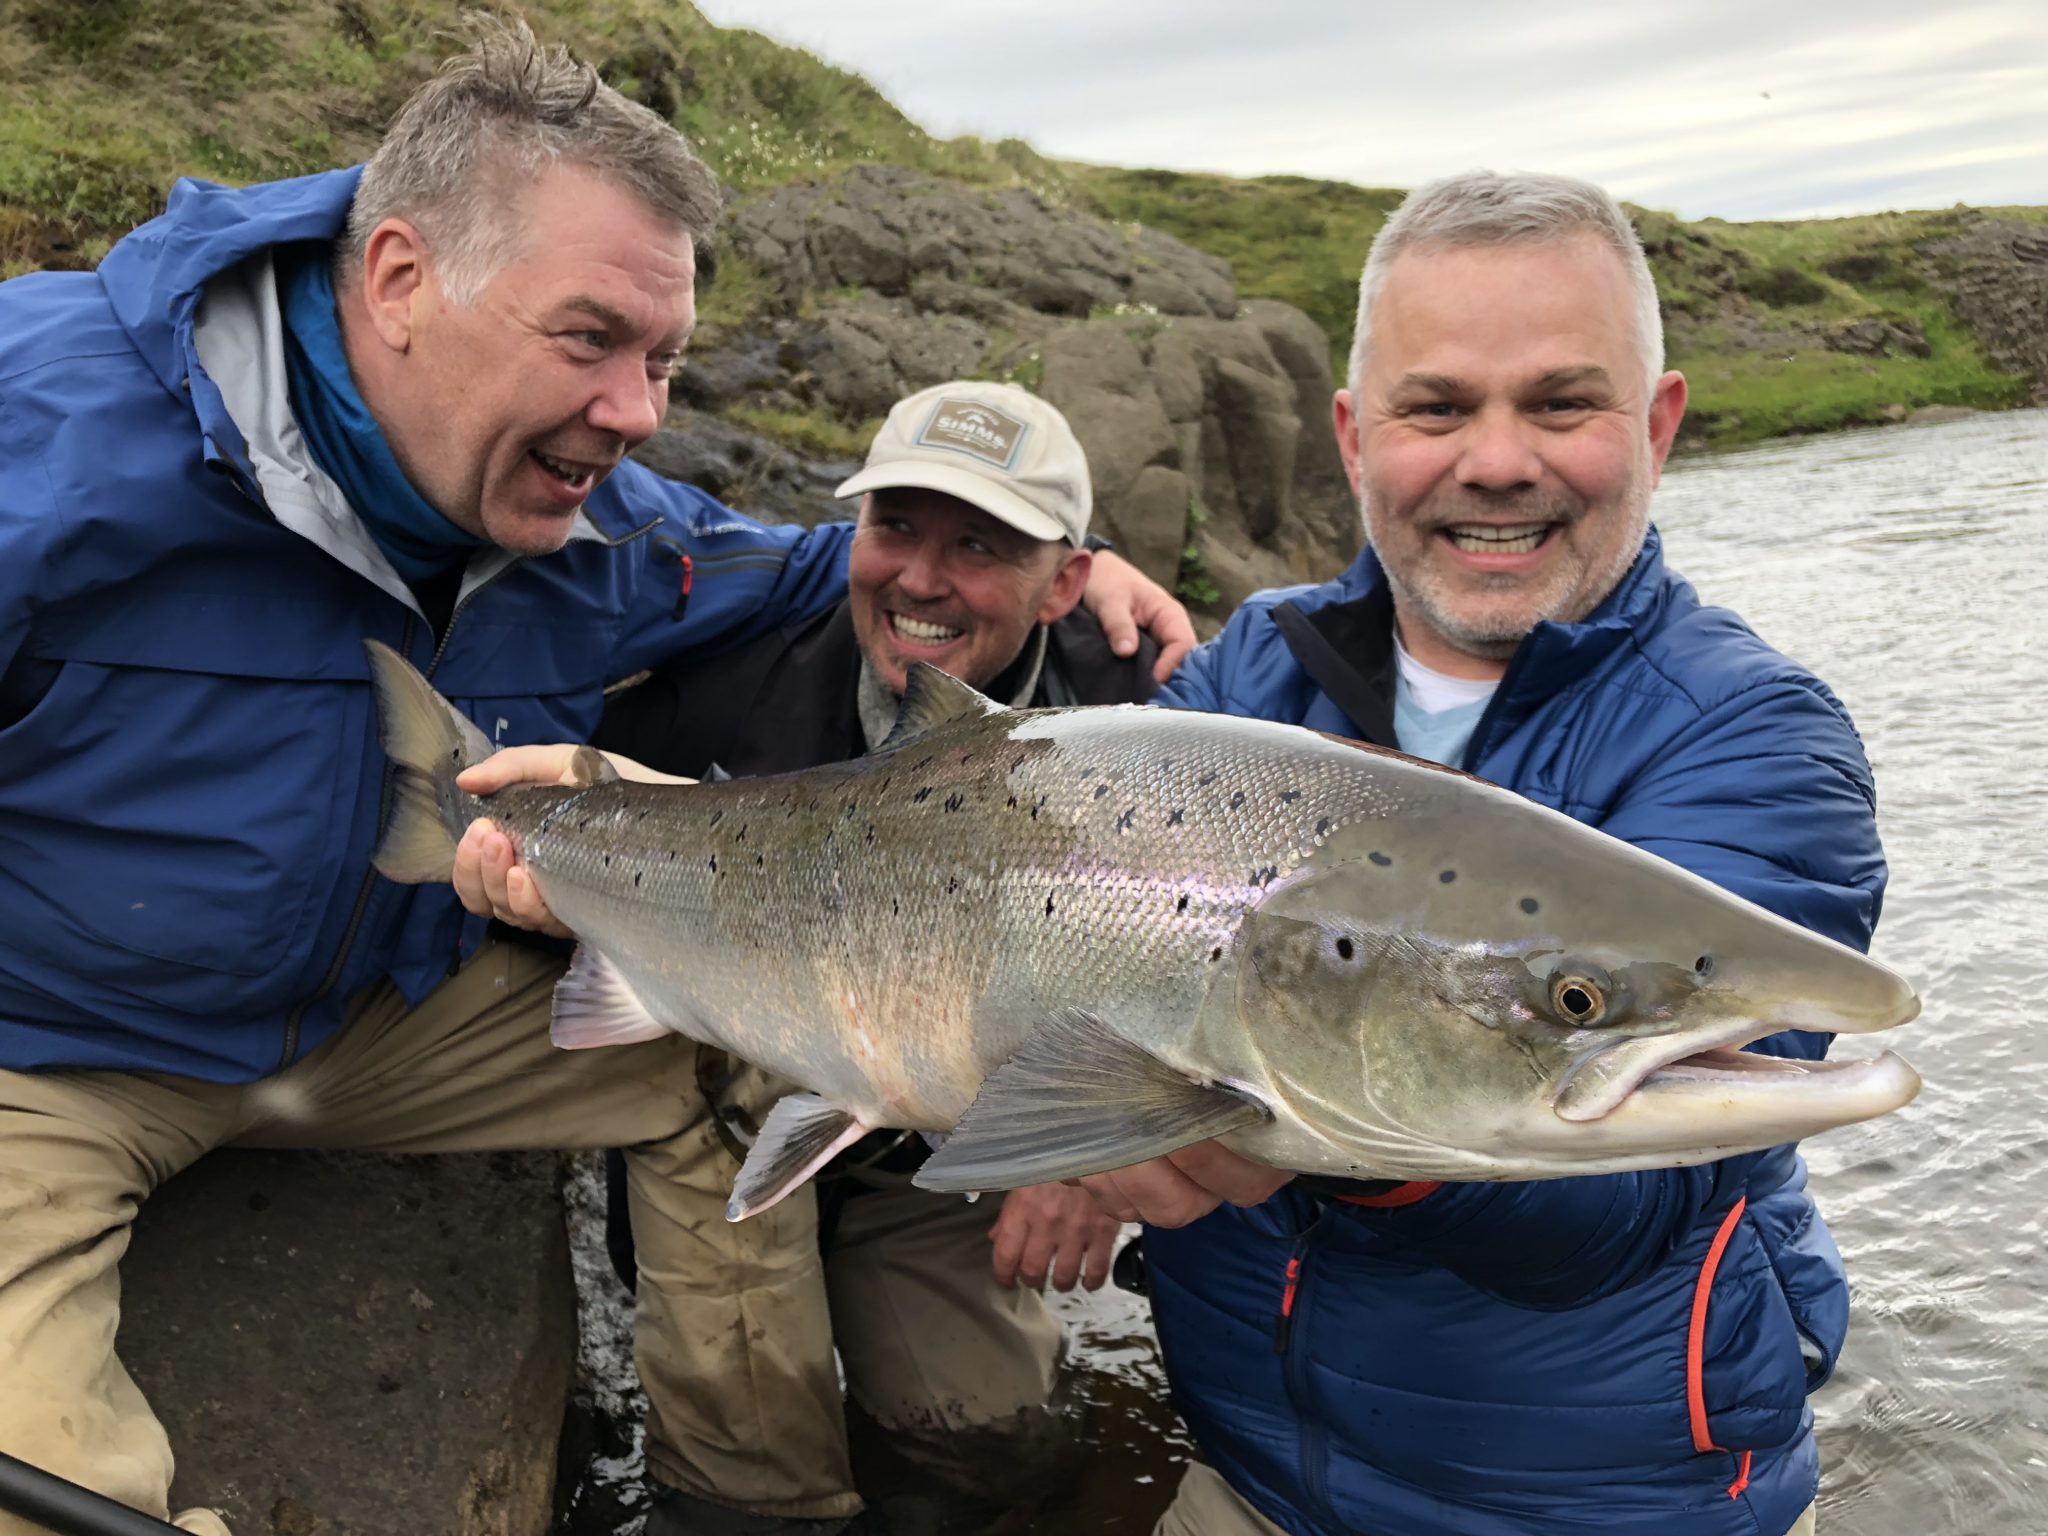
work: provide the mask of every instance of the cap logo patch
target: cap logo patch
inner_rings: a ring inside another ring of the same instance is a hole
[[[945,449],[969,454],[1001,469],[1011,469],[1028,430],[1027,424],[1001,411],[973,400],[942,399],[914,441],[917,446]]]

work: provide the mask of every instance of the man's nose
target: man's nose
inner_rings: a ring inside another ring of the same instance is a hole
[[[1460,450],[1456,471],[1460,485],[1499,493],[1534,485],[1542,478],[1544,465],[1532,439],[1536,428],[1512,407],[1487,407],[1476,414],[1461,435]]]
[[[604,371],[601,390],[586,409],[586,420],[591,427],[617,435],[630,447],[645,441],[660,427],[667,401],[668,387],[667,376],[654,377],[636,360],[622,356]]]
[[[909,553],[895,579],[897,587],[907,595],[921,600],[934,601],[946,596],[951,588],[942,547],[934,540],[919,540]]]

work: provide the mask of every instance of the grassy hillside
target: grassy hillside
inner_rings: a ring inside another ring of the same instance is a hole
[[[240,182],[309,172],[362,158],[391,113],[448,50],[457,6],[420,0],[15,0],[0,9],[0,277],[42,266],[90,266],[124,230],[155,213],[177,175]],[[1400,193],[1296,177],[1245,179],[1057,163],[1018,141],[940,140],[922,131],[863,79],[756,34],[713,26],[682,0],[532,0],[520,7],[547,41],[565,43],[622,89],[679,124],[739,193],[881,161],[979,185],[1024,185],[1118,221],[1142,221],[1231,261],[1241,293],[1293,302],[1324,326],[1340,363],[1351,327],[1358,263]],[[2023,402],[2028,381],[1998,372],[1934,283],[1914,246],[1958,227],[1956,210],[1798,223],[1688,225],[1652,211],[1638,217],[1666,305],[1672,360],[1692,377],[1697,436],[1720,443],[1874,421],[1923,404],[2003,407]],[[1829,348],[1826,334],[1866,321],[1913,342],[1864,354]],[[710,297],[717,313],[748,303],[731,285]],[[2048,221],[2048,209],[2019,209],[2001,215]]]
[[[184,174],[237,183],[322,170],[363,158],[396,108],[450,50],[459,6],[415,0],[11,0],[0,8],[0,276],[42,265],[89,265],[125,230],[158,211],[173,179]],[[619,88],[680,124],[728,183],[741,192],[878,160],[978,184],[1027,184],[1064,197],[1064,172],[1018,141],[938,140],[914,125],[864,80],[750,32],[714,27],[682,0],[532,0],[519,7],[546,42],[566,44]]]

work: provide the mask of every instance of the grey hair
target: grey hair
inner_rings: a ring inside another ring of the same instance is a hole
[[[1370,317],[1394,260],[1405,251],[1423,245],[1445,248],[1559,242],[1585,232],[1595,236],[1621,256],[1632,287],[1636,345],[1648,386],[1653,386],[1664,367],[1663,333],[1655,284],[1636,231],[1616,201],[1600,187],[1566,176],[1474,170],[1433,182],[1411,192],[1375,238],[1361,275],[1358,309],[1347,382],[1356,391],[1370,352]]]
[[[370,235],[386,218],[401,217],[415,225],[436,264],[439,282],[453,304],[468,306],[496,272],[520,255],[527,234],[516,217],[520,191],[557,163],[581,166],[607,179],[700,243],[715,227],[721,202],[716,177],[671,124],[602,82],[592,67],[576,62],[564,48],[543,49],[523,20],[470,13],[462,23],[470,44],[406,101],[361,175],[337,258],[337,277],[346,280],[361,270]]]

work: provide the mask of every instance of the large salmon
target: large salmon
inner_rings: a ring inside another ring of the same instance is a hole
[[[1138,707],[1011,712],[931,667],[915,668],[895,734],[869,757],[797,773],[690,787],[624,783],[591,751],[583,785],[508,789],[484,802],[455,788],[454,774],[492,750],[480,732],[393,652],[372,644],[372,667],[399,793],[377,866],[401,882],[448,879],[455,842],[473,817],[489,816],[512,837],[550,907],[583,941],[555,996],[554,1038],[568,1047],[624,1042],[674,1029],[800,1084],[771,1114],[733,1190],[732,1218],[768,1207],[841,1148],[877,1126],[950,1133],[917,1182],[941,1190],[1001,1189],[1120,1167],[1210,1136],[1277,1168],[1370,1178],[1500,1180],[1690,1164],[1792,1140],[1905,1105],[1919,1079],[1895,1054],[1839,1064],[1788,1061],[1739,1049],[1777,1031],[1878,1032],[1916,1016],[1914,991],[1887,969],[1631,846],[1470,776],[1285,725]]]

